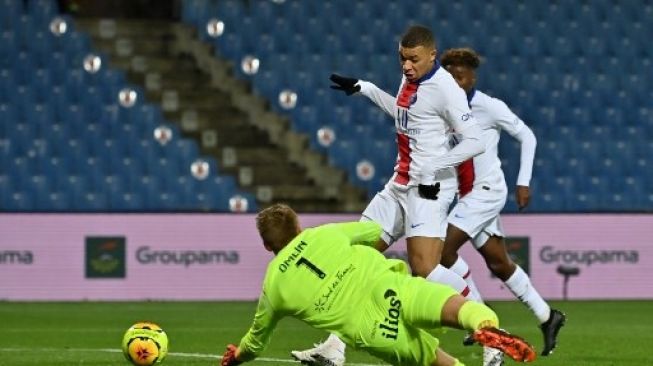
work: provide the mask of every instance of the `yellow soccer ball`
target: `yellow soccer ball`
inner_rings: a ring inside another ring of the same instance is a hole
[[[138,322],[130,327],[124,334],[122,342],[122,348],[124,356],[133,364],[139,366],[149,366],[163,361],[167,355],[168,349],[168,337],[161,327],[154,323],[150,322]]]

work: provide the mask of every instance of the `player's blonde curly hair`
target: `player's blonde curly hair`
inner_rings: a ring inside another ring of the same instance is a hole
[[[288,206],[284,204],[275,204],[259,212],[256,218],[256,224],[260,235],[266,247],[276,253],[288,244],[293,238],[299,234],[299,226],[297,214]]]
[[[464,66],[468,67],[472,69],[477,69],[480,65],[481,62],[480,57],[477,52],[470,48],[455,48],[446,50],[442,55],[440,61],[443,67],[447,68],[450,66]]]

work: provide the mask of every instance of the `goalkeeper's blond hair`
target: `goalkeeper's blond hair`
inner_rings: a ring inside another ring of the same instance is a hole
[[[288,244],[296,236],[300,233],[300,229],[297,214],[288,206],[284,204],[275,204],[259,212],[256,218],[256,226],[265,246],[270,250],[276,253]]]

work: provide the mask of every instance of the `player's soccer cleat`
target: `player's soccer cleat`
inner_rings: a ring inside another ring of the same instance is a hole
[[[294,351],[296,350],[291,351],[291,355],[295,360],[299,361],[303,364],[310,365],[315,363],[315,359],[312,357],[312,353],[314,349],[315,348],[312,348],[307,350],[301,351]],[[319,344],[315,344],[316,348],[320,345]]]
[[[485,347],[489,347],[497,349],[510,357],[514,360],[520,362],[530,362],[536,360],[536,353],[533,347],[523,339],[519,337],[498,329],[491,327],[485,327],[474,332],[474,340]]]
[[[550,355],[553,351],[557,344],[557,336],[561,327],[565,324],[566,320],[566,315],[560,311],[555,309],[551,309],[550,315],[548,320],[540,325],[544,338],[544,347],[542,351],[541,355],[546,356]]]
[[[345,362],[345,357],[343,352],[335,346],[331,345],[327,342],[315,344],[313,348],[302,351],[291,351],[291,356],[303,364],[315,366],[343,366]]]
[[[503,359],[503,353],[499,350],[494,348],[488,347],[484,347],[483,352],[483,366],[500,366],[504,364]]]
[[[463,346],[471,346],[476,344],[476,342],[474,339],[474,338],[473,334],[468,332],[465,335],[462,342]]]

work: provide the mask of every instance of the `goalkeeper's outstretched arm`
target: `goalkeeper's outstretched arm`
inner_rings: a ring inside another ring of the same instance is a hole
[[[331,224],[348,237],[352,245],[360,245],[375,246],[378,241],[381,237],[382,231],[381,227],[378,223],[371,221],[362,221],[358,222],[350,222],[334,224]]]
[[[248,361],[255,359],[268,345],[272,334],[281,316],[275,311],[266,295],[263,291],[260,296],[256,313],[252,324],[249,330],[241,340],[238,347],[231,345],[227,346],[227,350],[223,358],[222,366],[236,365]],[[225,364],[225,360],[230,363]]]

